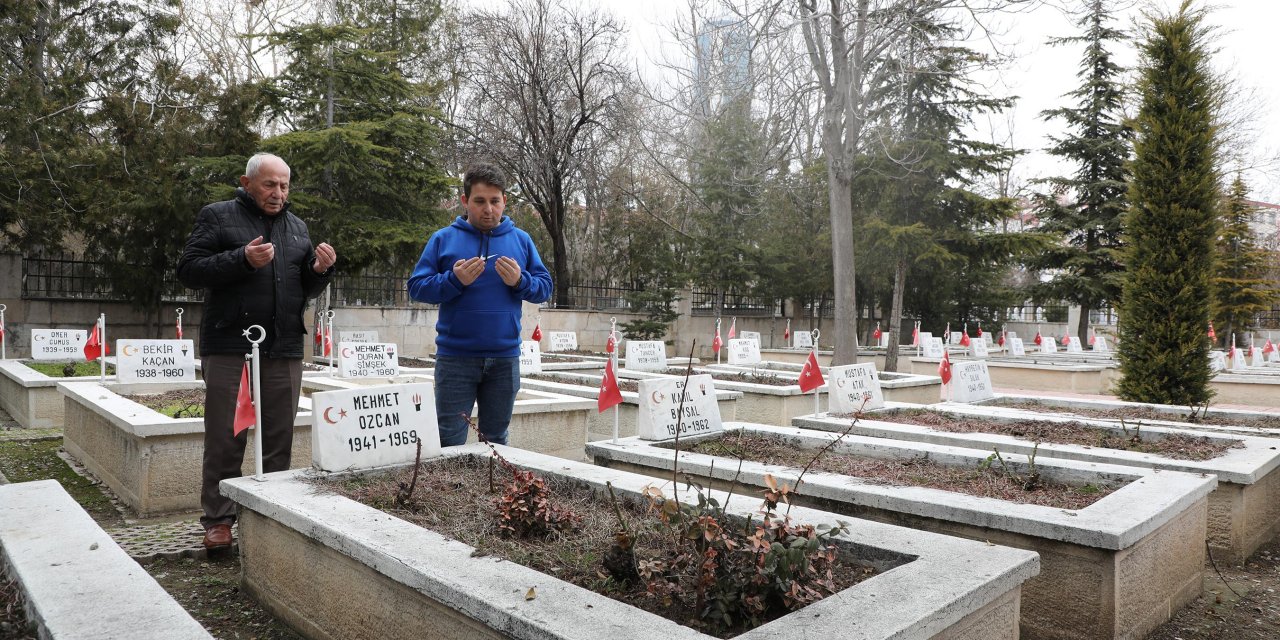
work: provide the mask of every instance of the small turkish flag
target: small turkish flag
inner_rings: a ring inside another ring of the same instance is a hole
[[[1210,322],[1208,328],[1207,334],[1210,340],[1216,340],[1216,333],[1212,322]]]
[[[784,330],[784,340],[790,341],[789,340],[791,336],[790,325],[790,320],[788,319],[786,326]]]
[[[970,346],[971,342],[970,338],[966,331],[962,332],[962,336],[959,343],[962,346],[966,347]]]
[[[616,346],[616,339],[615,334],[611,331],[608,338],[606,345],[606,353],[614,353]]]
[[[99,330],[99,326],[96,322],[91,331],[83,350],[84,355],[87,361],[91,361],[96,360],[105,354],[106,351],[102,343]]]
[[[1,345],[4,341],[5,331],[4,325],[2,320],[0,320],[0,343]]]
[[[236,401],[236,407],[233,425],[233,436],[237,436],[243,431],[254,425],[256,419],[251,390],[249,363],[246,361],[242,370],[242,374]]]
[[[612,360],[607,360],[603,377],[598,396],[598,412],[602,413],[606,410],[620,404],[623,400],[617,380],[614,372]]]
[[[919,323],[915,323],[913,327],[912,340],[911,346],[919,346]]]
[[[1005,337],[1006,331],[1002,331],[999,336],[997,343],[998,346],[1003,347],[1005,344]]]
[[[810,351],[799,377],[799,385],[802,393],[806,393],[823,385],[825,381],[814,351]]]
[[[1262,353],[1269,354],[1273,352],[1276,348],[1269,338],[1268,338],[1264,345],[1262,349]],[[3,328],[4,327],[0,326],[0,336],[2,336]]]
[[[719,328],[717,327],[714,338],[712,344],[713,353],[714,352],[718,353],[722,346],[722,342]]]
[[[731,325],[728,332],[728,339],[734,339],[736,336],[736,317],[731,320]]]
[[[872,335],[873,339],[878,342],[882,338],[882,333],[879,322],[877,322],[876,328]]]
[[[951,365],[948,353],[944,350],[944,355],[939,365],[938,370],[939,375],[941,378],[944,385],[949,383],[952,378]]]
[[[1043,340],[1041,334],[1038,329],[1037,333],[1034,338],[1034,343],[1037,345],[1041,345]]]
[[[183,337],[183,330],[181,322],[181,317],[179,316],[175,323],[176,331],[176,336],[180,341]]]
[[[316,347],[319,348],[322,343],[323,325],[322,322],[316,330],[314,336],[314,342]]]
[[[323,355],[327,357],[332,355],[332,346],[331,327],[326,326],[324,333],[324,350]]]
[[[977,328],[977,332],[976,333],[977,337],[981,337],[984,335],[980,323],[979,323]]]
[[[542,333],[540,330],[540,324],[536,324],[531,336],[532,341],[540,341],[542,338]]]

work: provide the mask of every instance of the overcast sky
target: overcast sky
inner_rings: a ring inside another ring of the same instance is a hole
[[[1034,178],[1064,171],[1055,158],[1039,151],[1049,144],[1048,136],[1063,134],[1061,123],[1041,121],[1039,111],[1064,104],[1060,96],[1076,87],[1080,48],[1046,46],[1049,37],[1076,35],[1074,18],[1051,6],[1042,6],[1033,11],[1006,18],[1000,44],[1018,58],[1010,68],[988,79],[998,94],[1019,96],[1019,102],[1009,117],[993,124],[1003,137],[1011,124],[1014,146],[1032,151],[1015,166],[1015,182],[1026,182]],[[1256,158],[1271,157],[1280,152],[1280,71],[1277,67],[1277,31],[1280,27],[1280,0],[1217,0],[1207,21],[1217,29],[1213,43],[1219,50],[1214,59],[1215,69],[1230,71],[1244,87],[1255,92],[1259,108]],[[586,4],[603,6],[630,25],[632,47],[643,66],[670,31],[666,27],[678,13],[687,12],[687,0],[597,0]],[[1280,203],[1280,167],[1271,166],[1267,170],[1251,169],[1244,174],[1254,199]],[[1115,26],[1129,28],[1145,6],[1174,12],[1182,0],[1153,0],[1149,2],[1126,2],[1133,7],[1122,12]],[[1132,67],[1137,58],[1131,46],[1114,51],[1121,64]],[[1071,6],[1076,0],[1056,0]]]

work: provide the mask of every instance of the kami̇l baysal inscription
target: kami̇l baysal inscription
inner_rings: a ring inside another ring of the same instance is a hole
[[[47,329],[31,329],[31,352],[33,360],[63,360],[84,357],[83,349],[87,339],[87,330]]]
[[[313,393],[314,421],[312,432],[313,465],[320,470],[333,472],[351,469],[363,469],[412,462],[416,457],[418,441],[422,441],[422,458],[438,456],[441,450],[434,404],[433,383],[412,383]]]
[[[665,344],[661,341],[627,341],[625,349],[625,368],[634,371],[662,371],[668,368]]]
[[[709,433],[722,430],[722,422],[718,407],[712,376],[708,374],[699,374],[684,378],[647,379],[639,381],[639,410],[637,434],[643,440],[663,440],[675,437],[678,423],[681,436]]]
[[[577,350],[578,346],[575,332],[548,332],[549,347],[549,352],[560,352]]]
[[[749,339],[729,339],[727,348],[728,356],[728,364],[733,365],[750,365],[759,364],[761,360],[758,341]]]
[[[827,385],[831,413],[851,413],[862,409],[866,410],[884,408],[884,399],[874,363],[863,363],[834,367],[830,369]]]
[[[541,373],[541,358],[539,342],[535,341],[522,341],[519,365],[520,374]]]
[[[339,343],[340,363],[339,375],[344,378],[370,378],[393,377],[399,375],[399,364],[396,345],[392,343]]]
[[[193,340],[152,340],[122,339],[116,341],[117,362],[116,362],[118,381],[122,383],[147,383],[195,381],[195,355]]]
[[[378,332],[374,330],[360,330],[356,331],[339,331],[339,343],[375,343],[379,342],[378,337]]]
[[[953,378],[950,386],[948,401],[968,403],[993,398],[994,394],[986,361],[963,361],[952,364],[952,372]]]

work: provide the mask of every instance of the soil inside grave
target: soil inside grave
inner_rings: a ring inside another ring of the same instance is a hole
[[[101,366],[98,362],[76,361],[72,362],[28,361],[23,361],[24,366],[50,377],[96,377],[102,374]],[[106,375],[115,375],[115,366],[109,363],[106,367]]]
[[[749,383],[776,386],[798,386],[798,380],[780,376],[776,373],[764,372],[748,372],[736,373],[716,371],[710,372],[715,380]],[[686,369],[670,368],[665,372],[670,375],[685,376]],[[694,375],[701,372],[694,371]]]
[[[1153,420],[1241,427],[1255,429],[1280,429],[1280,416],[1272,417],[1223,417],[1191,418],[1189,414],[1180,414],[1163,412],[1149,407],[1128,407],[1104,408],[1059,406],[1047,404],[1032,400],[999,399],[989,405],[1001,406],[1046,413],[1068,413],[1086,417],[1112,419]]]
[[[37,630],[35,625],[27,619],[23,608],[22,601],[16,581],[7,579],[0,575],[0,640],[37,640]]]
[[[555,476],[545,477],[552,506],[568,509],[582,518],[578,527],[569,533],[555,533],[544,538],[522,539],[501,535],[496,502],[512,475],[497,465],[492,471],[498,492],[490,492],[490,460],[469,456],[426,463],[408,509],[394,505],[398,488],[411,482],[412,468],[385,475],[317,481],[322,487],[474,547],[476,555],[491,555],[511,561],[710,634],[710,630],[698,621],[691,587],[668,603],[647,592],[642,580],[626,584],[609,576],[610,549],[620,528],[615,504],[580,483]],[[635,557],[643,564],[647,559],[668,558],[674,533],[635,500],[619,499],[616,508],[620,510],[635,541]],[[832,570],[833,594],[872,576],[877,570],[841,548]],[[738,625],[718,637],[729,638],[749,629]],[[740,521],[723,529],[739,533],[744,529]],[[744,536],[737,536],[743,549],[751,549]]]
[[[205,389],[201,388],[175,390],[153,394],[140,394],[122,395],[122,397],[138,403],[171,418],[191,418],[204,416]]]
[[[399,366],[413,368],[434,368],[434,362],[416,358],[402,356],[398,358],[399,362]]]
[[[1028,479],[1027,470],[1005,472],[998,461],[992,459],[989,465],[976,464],[971,467],[947,466],[923,457],[904,459],[881,459],[829,451],[815,461],[810,469],[865,479],[875,483],[896,486],[916,486],[947,490],[969,495],[998,499],[1021,504],[1030,504],[1072,510],[1082,509],[1122,487],[1124,483],[1071,485],[1040,481],[1030,490],[1025,489]],[[692,452],[802,469],[814,458],[818,450],[798,447],[795,443],[776,437],[739,431],[716,438],[700,440],[686,449]]]
[[[947,414],[934,411],[913,409],[892,412],[868,414],[861,416],[869,420],[926,426],[936,431],[1009,435],[1026,441],[1060,444],[1073,444],[1101,448],[1149,453],[1175,459],[1203,461],[1220,456],[1230,449],[1244,447],[1243,441],[1173,433],[1145,434],[1136,426],[1129,429],[1129,433],[1088,425],[1078,422],[1056,422],[1027,419],[1023,420],[1003,421]],[[852,418],[853,414],[833,414],[828,415],[838,418]]]
[[[585,380],[558,376],[554,374],[541,373],[521,376],[527,379],[565,384],[572,384],[582,386],[599,386]],[[618,379],[618,386],[621,391],[625,391],[634,392],[638,391],[638,381],[630,379]]]

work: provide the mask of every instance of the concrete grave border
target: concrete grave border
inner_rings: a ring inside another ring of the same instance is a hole
[[[921,404],[931,404],[939,401],[941,390],[941,379],[936,375],[925,375],[882,371],[877,365],[877,373],[880,380],[880,387],[886,401],[891,401]],[[708,372],[725,371],[736,373],[748,373],[760,370],[798,376],[804,364],[776,361],[763,361],[759,367],[719,364],[708,364],[703,366]],[[825,376],[830,368],[823,365],[822,369]]]
[[[471,547],[337,495],[318,493],[308,481],[316,472],[294,471],[269,475],[266,483],[241,478],[222,482],[222,492],[239,504],[243,583],[247,591],[309,638],[353,637],[354,625],[387,638],[441,637],[610,640],[665,638],[709,638],[696,631],[517,564],[474,554]],[[845,539],[877,556],[911,560],[783,618],[736,637],[742,640],[792,639],[798,624],[812,637],[854,637],[870,639],[1016,638],[1020,585],[1039,571],[1038,560],[1033,553],[854,519]],[[504,447],[500,451],[515,465],[545,474],[571,477],[603,491],[606,480],[623,496],[634,497],[647,486],[661,485],[649,478]],[[724,501],[729,513],[752,514],[759,508],[759,499],[736,496]],[[791,516],[812,524],[837,524],[835,515],[799,507]],[[376,605],[362,608],[359,621],[333,602],[366,602],[365,594],[377,594]],[[446,456],[488,456],[484,445],[447,448]],[[525,592],[536,587],[538,597],[526,601]],[[418,615],[403,616],[405,608]]]
[[[28,619],[36,625],[40,639],[115,640],[122,638],[145,640],[207,640],[213,637],[136,562],[103,531],[56,480],[45,480],[0,486],[0,568],[19,585]]]
[[[1242,562],[1260,546],[1280,533],[1280,441],[1234,434],[1217,434],[1164,427],[1142,427],[1148,433],[1179,433],[1219,440],[1240,440],[1245,448],[1229,449],[1224,455],[1207,461],[1180,460],[1152,454],[1066,444],[1041,443],[1037,452],[1041,458],[1053,458],[1182,472],[1212,474],[1218,476],[1218,486],[1210,496],[1207,540],[1215,559],[1236,563]],[[875,421],[876,411],[869,413],[853,430],[856,435],[975,449],[989,452],[996,447],[1003,453],[1029,454],[1035,445],[1031,441],[998,434],[937,432],[925,426]],[[996,420],[1031,419],[1061,422],[1077,422],[1122,433],[1116,423],[1064,417],[978,405],[943,403],[927,409],[955,415]],[[824,415],[815,417],[811,415],[793,419],[792,426],[829,431],[843,432],[849,425],[847,420]],[[886,407],[884,412],[921,408],[899,406]]]
[[[51,377],[32,369],[18,359],[0,360],[0,406],[6,411],[24,428],[54,428],[63,426],[64,416],[64,403],[56,385],[63,382],[99,382],[101,376]],[[114,374],[107,376],[108,383],[116,379]],[[114,364],[114,357],[108,357],[108,364]]]
[[[1280,428],[1253,428],[1232,424],[1232,419],[1269,418],[1280,420],[1280,412],[1265,412],[1209,407],[1205,415],[1205,422],[1190,422],[1184,419],[1189,411],[1187,406],[1167,405],[1126,401],[1115,399],[1051,397],[1020,394],[998,394],[995,399],[973,404],[1008,409],[1020,409],[1016,407],[1005,407],[994,403],[1002,399],[1017,401],[1037,402],[1049,409],[1061,409],[1061,412],[1047,412],[1041,413],[1071,417],[1078,419],[1105,421],[1118,424],[1118,419],[1092,416],[1084,417],[1071,413],[1074,408],[1104,410],[1130,408],[1144,408],[1168,415],[1167,419],[1152,420],[1141,419],[1143,425],[1167,426],[1182,429],[1271,437],[1280,437]]]
[[[1037,551],[1041,556],[1042,574],[1023,585],[1022,632],[1024,638],[1140,638],[1201,593],[1208,496],[1217,484],[1216,477],[1062,460],[1038,460],[1036,465],[1047,480],[1073,483],[1128,481],[1124,487],[1083,509],[1070,511],[920,487],[890,486],[853,477],[811,470],[798,488],[797,504],[847,515]],[[852,436],[826,432],[737,422],[725,425],[727,438],[735,430],[776,437],[813,452],[839,438],[832,452],[892,459],[926,458],[950,466],[976,467],[987,456],[971,449]],[[709,479],[721,490],[733,483],[738,494],[754,495],[765,488],[765,474],[794,485],[800,469],[747,461],[681,451],[679,466],[682,476]],[[630,437],[617,443],[597,442],[587,448],[596,465],[669,479],[676,451]],[[1006,462],[1025,473],[1026,456],[1006,455]],[[716,437],[690,436],[689,444]]]

